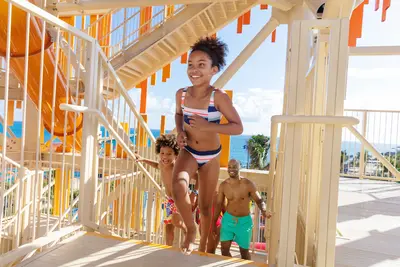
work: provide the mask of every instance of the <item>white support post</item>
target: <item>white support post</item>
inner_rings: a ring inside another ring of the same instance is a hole
[[[317,243],[318,252],[316,256],[316,266],[334,266],[335,259],[336,225],[337,215],[339,176],[340,168],[340,154],[341,148],[342,128],[337,125],[327,125],[325,128],[325,135],[323,147],[322,168],[322,173],[320,182],[319,215],[319,225],[317,233],[318,238]],[[348,31],[349,19],[342,19],[335,21],[331,21],[330,31],[328,68],[329,74],[327,83],[326,102],[326,115],[331,116],[339,116],[343,115],[345,94],[347,82],[348,57]]]
[[[296,232],[298,192],[300,169],[301,144],[302,136],[301,125],[289,124],[286,127],[286,135],[280,137],[286,140],[284,149],[283,172],[283,176],[282,185],[283,183],[281,214],[279,243],[278,250],[278,257],[277,262],[278,266],[286,266],[293,265],[293,261],[295,250],[295,245]],[[304,87],[298,79],[302,80],[299,75],[304,71],[303,80],[307,69],[307,63],[302,61],[303,57],[300,52],[305,52],[301,40],[301,22],[295,21],[291,28],[291,50],[290,55],[291,61],[290,65],[291,69],[289,81],[287,105],[286,115],[300,114],[304,114],[304,98],[303,101],[295,97],[302,93],[304,94]]]
[[[241,52],[216,81],[213,86],[217,88],[222,88],[230,81],[233,76],[243,65],[254,53],[266,39],[280,24],[277,18],[271,17],[267,24],[265,25]]]
[[[97,168],[98,160],[96,140],[97,140],[98,121],[96,117],[88,114],[84,116],[83,120],[82,146],[81,159],[80,197],[78,213],[79,218],[84,226],[93,225],[89,223],[96,221],[94,217],[97,182]],[[98,63],[98,55],[96,47],[96,42],[87,42],[86,64],[85,69],[87,70],[85,80],[85,89],[84,103],[89,108],[97,108],[97,98],[100,97],[98,87],[98,78],[99,74]]]

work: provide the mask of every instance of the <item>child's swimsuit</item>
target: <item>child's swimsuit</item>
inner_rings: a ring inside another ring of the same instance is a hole
[[[222,224],[220,232],[220,242],[227,241],[234,241],[238,244],[240,248],[249,249],[251,241],[253,225],[253,221],[250,215],[239,217],[233,216],[227,212],[225,212],[221,222]]]
[[[172,222],[172,215],[176,213],[178,213],[178,211],[176,207],[173,199],[172,198],[168,198],[164,201],[163,205],[164,213],[164,224],[171,224]]]
[[[189,117],[194,115],[198,115],[210,122],[219,124],[222,116],[221,112],[217,110],[214,104],[214,100],[215,90],[212,92],[209,105],[207,109],[196,109],[187,107],[184,103],[185,101],[185,96],[188,88],[187,87],[182,91],[181,102],[181,107],[183,112],[184,122],[190,125],[190,121]],[[202,151],[198,151],[194,149],[189,146],[185,146],[185,148],[196,160],[198,164],[198,169],[209,161],[218,156],[221,151],[221,145],[217,150]]]

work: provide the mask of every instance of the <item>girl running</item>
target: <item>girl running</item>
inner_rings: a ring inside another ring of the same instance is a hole
[[[182,252],[188,255],[192,252],[196,234],[196,228],[192,213],[191,204],[188,192],[189,177],[193,176],[198,170],[199,176],[199,200],[201,227],[202,234],[200,240],[199,251],[205,252],[212,217],[211,210],[213,196],[216,190],[220,168],[219,157],[221,146],[218,134],[233,135],[239,135],[244,131],[241,120],[229,97],[225,92],[210,85],[212,77],[220,71],[226,64],[225,59],[227,52],[227,45],[217,38],[208,37],[200,40],[192,46],[189,58],[187,73],[192,86],[181,89],[176,93],[176,111],[175,118],[178,143],[181,148],[173,172],[173,198],[187,228],[186,235],[182,245]],[[228,123],[220,124],[222,115],[226,118]]]

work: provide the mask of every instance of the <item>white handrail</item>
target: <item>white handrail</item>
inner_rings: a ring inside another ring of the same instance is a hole
[[[78,112],[86,114],[90,114],[96,116],[101,122],[104,126],[109,131],[120,144],[126,152],[131,158],[136,159],[136,157],[134,153],[130,150],[128,146],[109,123],[102,113],[100,111],[92,109],[87,108],[80,106],[68,104],[61,104],[60,107],[61,110],[73,112]],[[159,192],[163,192],[161,187],[160,186],[154,179],[147,170],[148,169],[144,168],[142,164],[138,162],[135,163],[139,166],[139,168],[147,177],[153,184]]]
[[[274,115],[276,116],[272,116],[271,121],[272,124],[279,123],[289,123],[312,124],[325,124],[346,125],[355,125],[359,123],[358,119],[354,117],[344,116],[316,116],[296,115]]]
[[[28,1],[24,0],[6,0],[4,1],[9,2],[13,4],[19,8],[37,17],[39,17],[52,25],[57,25],[61,29],[70,33],[71,33],[77,37],[82,38],[82,39],[92,43],[96,41],[94,38],[74,27],[65,22],[58,18],[50,14],[46,11],[33,4]]]
[[[122,95],[124,99],[127,103],[130,109],[131,109],[141,125],[144,129],[146,133],[149,137],[150,138],[152,143],[155,143],[156,140],[150,129],[145,121],[138,111],[137,111],[135,103],[133,102],[122,83],[119,77],[116,73],[114,69],[104,53],[100,47],[98,47],[98,51],[103,60],[103,62],[106,66],[108,70],[113,77],[117,85],[117,91]]]
[[[396,180],[400,181],[400,173],[384,156],[380,153],[378,151],[373,145],[369,143],[367,139],[352,126],[347,126],[346,128],[352,133],[353,133],[356,138],[372,153],[372,155],[376,157],[391,173],[395,175],[396,179]]]

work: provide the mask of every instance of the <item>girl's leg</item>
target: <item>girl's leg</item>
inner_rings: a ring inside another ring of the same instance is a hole
[[[177,157],[173,172],[172,179],[172,186],[173,184],[172,192],[174,201],[177,208],[182,218],[187,230],[186,232],[185,239],[182,245],[182,249],[185,254],[190,254],[193,249],[193,243],[195,242],[196,234],[196,228],[194,220],[192,214],[192,209],[190,200],[188,192],[189,182],[189,177],[193,176],[197,170],[198,165],[196,161],[190,153],[183,149],[182,149]]]
[[[215,254],[217,248],[220,240],[220,225],[217,229],[217,236],[209,235],[207,243],[207,253]]]
[[[202,235],[200,236],[200,240],[199,251],[205,252],[206,248],[207,240],[210,232],[211,222],[212,217],[211,210],[213,198],[217,187],[220,168],[220,158],[221,157],[217,156],[210,161],[204,165],[199,169],[199,177],[200,175],[199,184],[199,201],[200,213],[201,229]]]
[[[172,224],[176,227],[182,229],[185,234],[187,230],[185,225],[180,214],[179,213],[176,213],[172,214]]]

